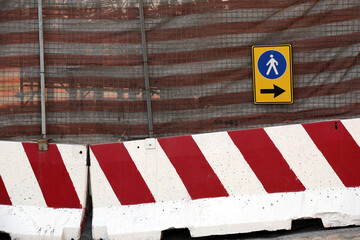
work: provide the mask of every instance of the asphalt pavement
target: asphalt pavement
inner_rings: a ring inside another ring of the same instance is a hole
[[[265,232],[248,233],[246,234],[240,234],[220,236],[216,236],[196,238],[191,238],[188,231],[184,230],[175,230],[164,234],[163,240],[243,240],[247,239],[252,240],[360,240],[360,227],[347,227],[345,228],[323,229],[306,228],[306,229],[287,231]],[[0,233],[0,240],[11,240],[9,235]],[[83,236],[83,239],[91,239],[88,234],[87,236]]]
[[[283,230],[271,232],[265,231],[251,233],[216,236],[193,238],[190,235],[189,231],[186,229],[177,229],[164,232],[162,240],[247,240],[245,239],[254,240],[360,240],[360,226],[353,226],[341,228],[334,228],[324,229],[320,220],[313,219],[315,220],[306,220],[297,222],[293,222],[292,230]],[[88,216],[80,240],[92,240],[91,233],[91,212],[87,212]],[[0,233],[0,240],[10,240],[10,236],[7,234]]]
[[[220,236],[216,236],[196,238],[191,238],[187,230],[177,230],[166,232],[164,234],[163,240],[243,240],[247,239],[252,240],[313,240],[360,240],[360,227],[355,227],[335,228],[325,229],[316,225],[308,226],[294,230],[288,231],[283,231],[267,232],[267,231],[251,233]]]

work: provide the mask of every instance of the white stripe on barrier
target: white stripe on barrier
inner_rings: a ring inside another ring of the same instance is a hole
[[[97,207],[116,206],[121,206],[121,205],[114,192],[106,177],[101,168],[92,151],[90,151],[91,167],[92,170],[90,174],[90,181],[92,198],[94,199],[98,199],[97,201],[93,201],[93,202]]]
[[[344,120],[341,121],[346,128],[347,130],[352,136],[360,148],[360,118],[356,119],[352,119]]]
[[[87,168],[84,168],[84,160],[87,156],[86,147],[79,145],[69,145],[61,144],[57,145],[57,146],[70,177],[80,201],[81,205],[85,208],[86,201],[85,203],[87,192]]]
[[[307,189],[341,187],[345,187],[341,181],[322,154],[313,142],[301,125],[292,125],[290,126],[274,127],[266,128],[264,129],[275,145],[279,150],[291,168]]]
[[[176,171],[170,162],[170,161],[156,140],[154,138],[155,147],[147,150],[143,141],[133,141],[124,143],[124,144],[136,166],[145,181],[156,201],[186,200],[191,199],[185,187]]]
[[[4,142],[0,141],[0,159],[6,159],[6,161],[1,161],[0,168],[0,174],[3,179],[5,185],[13,205],[23,205],[42,206],[46,206],[44,198],[36,178],[29,161],[25,153],[22,143],[14,142]]]
[[[193,138],[214,171],[217,175],[227,191],[231,195],[253,193],[264,193],[265,189],[260,182],[236,146],[234,145],[227,132],[221,132],[217,133],[203,134],[197,135],[193,135]]]

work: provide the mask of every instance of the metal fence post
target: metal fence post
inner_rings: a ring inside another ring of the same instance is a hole
[[[45,101],[45,76],[44,57],[44,53],[43,32],[43,27],[42,6],[42,0],[38,0],[38,18],[39,38],[40,60],[40,83],[41,111],[41,132],[42,138],[38,140],[38,145],[39,151],[47,151],[48,149],[48,141],[49,141],[46,137],[46,122]]]
[[[46,138],[46,125],[45,104],[45,79],[44,58],[44,54],[43,33],[43,28],[42,7],[42,0],[38,0],[38,18],[39,38],[40,59],[40,81],[41,93],[40,91],[41,97],[41,133],[43,138]]]
[[[141,29],[142,49],[143,63],[144,75],[145,87],[146,99],[147,107],[148,123],[149,137],[152,138],[153,136],[153,122],[151,104],[151,97],[149,80],[148,65],[148,58],[147,47],[145,31],[145,22],[143,4],[143,0],[139,0],[139,9],[140,21]]]

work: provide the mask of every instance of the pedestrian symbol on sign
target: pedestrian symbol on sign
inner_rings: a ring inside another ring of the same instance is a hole
[[[287,67],[287,63],[285,58],[282,53],[279,52],[275,50],[269,50],[265,52],[259,57],[258,63],[258,67],[260,74],[264,77],[268,79],[273,80],[280,78],[285,72]]]
[[[266,66],[270,65],[266,74],[266,75],[270,75],[269,74],[272,68],[273,69],[274,69],[275,74],[278,75],[278,72],[276,68],[275,64],[278,65],[278,62],[274,59],[272,54],[271,53],[270,58],[271,58],[266,65]]]

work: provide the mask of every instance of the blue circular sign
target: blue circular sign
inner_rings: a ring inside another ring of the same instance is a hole
[[[285,58],[283,54],[275,50],[269,50],[261,54],[258,60],[257,66],[259,71],[262,76],[268,79],[272,80],[277,79],[282,76],[285,72],[287,67],[287,63]]]

